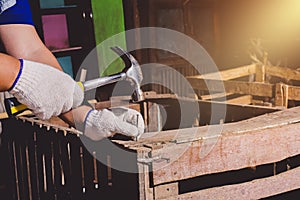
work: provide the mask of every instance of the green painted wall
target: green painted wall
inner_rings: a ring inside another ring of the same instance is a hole
[[[92,0],[92,9],[93,13],[94,25],[96,44],[98,45],[104,41],[112,36],[121,32],[125,31],[124,18],[124,14],[123,9],[122,0]],[[111,64],[106,68],[108,60],[112,55],[112,51],[107,46],[97,49],[99,64],[100,75],[105,76],[120,72],[124,67],[123,62],[119,59]],[[112,40],[109,45],[113,46],[117,45],[126,50],[126,40],[125,36],[117,40]]]

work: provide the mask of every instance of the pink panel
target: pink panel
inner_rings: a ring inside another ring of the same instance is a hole
[[[67,48],[69,47],[68,29],[67,24],[66,15],[64,14],[58,14],[54,15],[46,15],[42,16],[43,29],[44,33],[44,38],[46,46],[51,50]]]

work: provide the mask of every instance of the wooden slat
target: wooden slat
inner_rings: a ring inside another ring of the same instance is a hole
[[[154,187],[154,190],[155,200],[170,198],[171,197],[179,195],[178,182],[173,182],[175,183],[166,184]]]
[[[289,68],[276,66],[266,66],[266,73],[269,75],[278,77],[283,78],[289,80],[300,80],[300,71],[294,70]]]
[[[293,100],[300,101],[300,87],[294,86],[288,86],[288,98],[289,100]]]
[[[0,119],[4,119],[9,117],[8,116],[6,112],[4,113],[0,113]]]
[[[154,199],[153,188],[150,187],[149,167],[150,166],[141,163],[137,163],[139,172],[138,174],[139,186],[139,199]],[[141,150],[137,150],[137,158],[140,159],[144,159],[148,153],[147,152],[148,150],[145,151]],[[145,149],[147,148],[142,148]]]
[[[205,79],[192,78],[188,78],[188,80],[191,84],[194,89],[203,90],[208,90],[211,92],[223,92],[230,93],[243,94],[257,96],[269,97],[273,97],[273,86],[272,84],[253,82],[231,81],[209,80],[210,79],[203,80]]]
[[[157,132],[161,130],[162,130],[162,126],[163,122],[162,121],[162,117],[159,106],[155,103],[148,102],[148,119],[147,130],[148,132],[152,132],[156,131]]]
[[[229,119],[233,119],[234,115],[230,117],[229,113],[234,112],[239,112],[244,111],[240,114],[239,118],[243,119],[248,119],[251,117],[255,117],[249,120],[241,121],[235,123],[225,124],[223,128],[223,132],[240,133],[243,131],[260,130],[266,128],[281,126],[300,121],[300,116],[295,113],[300,112],[300,107],[286,110],[284,112],[275,112],[279,111],[278,108],[260,107],[262,106],[243,105],[225,104],[222,102],[216,102],[198,101],[201,112],[201,116],[206,115],[205,119],[206,118],[210,119],[211,112],[210,107],[214,104],[213,106],[216,107],[220,106],[222,107],[227,106],[227,113]],[[160,132],[145,132],[137,142],[133,141],[113,141],[122,145],[127,148],[132,148],[138,146],[142,146],[154,143],[167,143],[175,140],[175,138],[178,139],[178,133],[187,140],[193,140],[201,139],[202,136],[201,133],[206,133],[209,126],[205,126],[197,128],[192,128],[180,129],[180,133],[178,130],[172,130]],[[163,101],[172,101],[169,99],[158,99],[154,101],[159,104],[163,105]],[[195,131],[200,135],[194,135]],[[266,113],[270,113],[272,114],[262,115]],[[241,125],[244,129],[240,130]],[[255,126],[251,125],[255,122]]]
[[[235,98],[226,100],[227,103],[238,104],[248,105],[252,103],[252,96],[250,95],[246,95],[238,97]]]
[[[202,190],[194,192],[184,194],[174,197],[166,198],[169,200],[194,199],[196,200],[201,199],[211,200],[218,199],[238,199],[236,200],[243,199],[259,199],[275,195],[293,190],[300,188],[300,167],[299,167],[292,170],[282,173],[278,175],[266,178],[256,180],[240,184],[230,185]]]
[[[157,150],[153,150],[152,155],[154,157],[159,156],[170,159],[170,163],[158,162],[153,162],[153,179],[154,185],[186,179],[203,175],[241,169],[269,163],[274,163],[292,156],[300,154],[299,144],[300,146],[300,123],[257,131],[250,131],[246,133],[233,135],[224,133],[218,139],[217,137],[213,140],[209,138],[195,141],[190,143],[172,144],[165,145],[163,148]],[[208,144],[215,141],[216,143]],[[256,126],[256,124],[252,124],[252,126]],[[202,137],[206,137],[204,133]],[[210,153],[207,155],[204,153]]]
[[[217,94],[205,95],[201,95],[201,99],[204,100],[208,100],[220,98],[223,98],[227,96],[232,95],[232,93],[215,93]]]
[[[157,133],[145,133],[138,142],[127,141],[122,144],[128,148],[147,145],[145,144],[158,144],[162,147],[153,150],[152,155],[154,157],[158,155],[165,158],[171,158],[170,163],[164,168],[160,168],[167,163],[162,162],[153,164],[153,181],[154,185],[181,180],[206,174],[228,171],[280,161],[288,157],[300,154],[300,149],[298,148],[300,144],[300,115],[299,117],[300,107],[299,107],[261,116],[240,122],[224,124],[221,136],[213,149],[208,156],[202,159],[199,158],[199,153],[208,136],[208,129],[213,130],[211,126],[168,131]]]
[[[285,84],[279,83],[277,85],[276,83],[275,98],[275,105],[280,107],[284,107],[287,108],[288,106],[289,89],[289,86]]]
[[[152,91],[147,91],[149,92],[144,92],[144,95],[145,99],[161,99],[172,98],[176,98],[178,97],[174,94],[157,94],[156,92]]]
[[[255,77],[257,82],[265,82],[265,65],[261,64],[257,64],[256,67],[256,75]]]
[[[206,74],[194,76],[190,76],[186,78],[204,79],[227,80],[235,79],[253,74],[256,72],[256,65],[254,64],[250,65],[235,68],[226,70],[223,71]]]
[[[101,101],[103,102],[96,102],[98,103],[94,104],[94,108],[97,110],[105,109],[119,106],[122,106],[137,110],[138,111],[140,112],[140,105],[136,103],[130,103],[127,101],[119,102],[115,103],[117,102],[105,101]]]

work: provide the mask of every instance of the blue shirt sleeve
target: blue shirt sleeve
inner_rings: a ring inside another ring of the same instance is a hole
[[[34,25],[32,18],[32,13],[31,15],[30,6],[28,0],[17,0],[16,4],[13,6],[4,11],[1,15],[0,13],[0,25],[11,24],[25,24]]]

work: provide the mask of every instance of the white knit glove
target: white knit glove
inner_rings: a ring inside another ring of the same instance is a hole
[[[20,60],[21,64],[20,71],[12,87],[9,92],[15,97],[17,98],[20,103],[24,104],[39,118],[44,120],[48,119],[52,116],[57,116],[63,113],[68,111],[72,108],[78,107],[82,103],[84,96],[83,91],[73,79],[68,75],[50,66],[43,64],[35,62],[24,60]]]
[[[105,109],[101,110],[90,110],[86,117],[85,123],[84,134],[88,137],[93,140],[100,140],[104,138],[111,137],[117,133],[137,139],[139,137],[144,133],[144,122],[143,118],[140,113],[135,110],[123,107],[117,107],[110,110]]]

